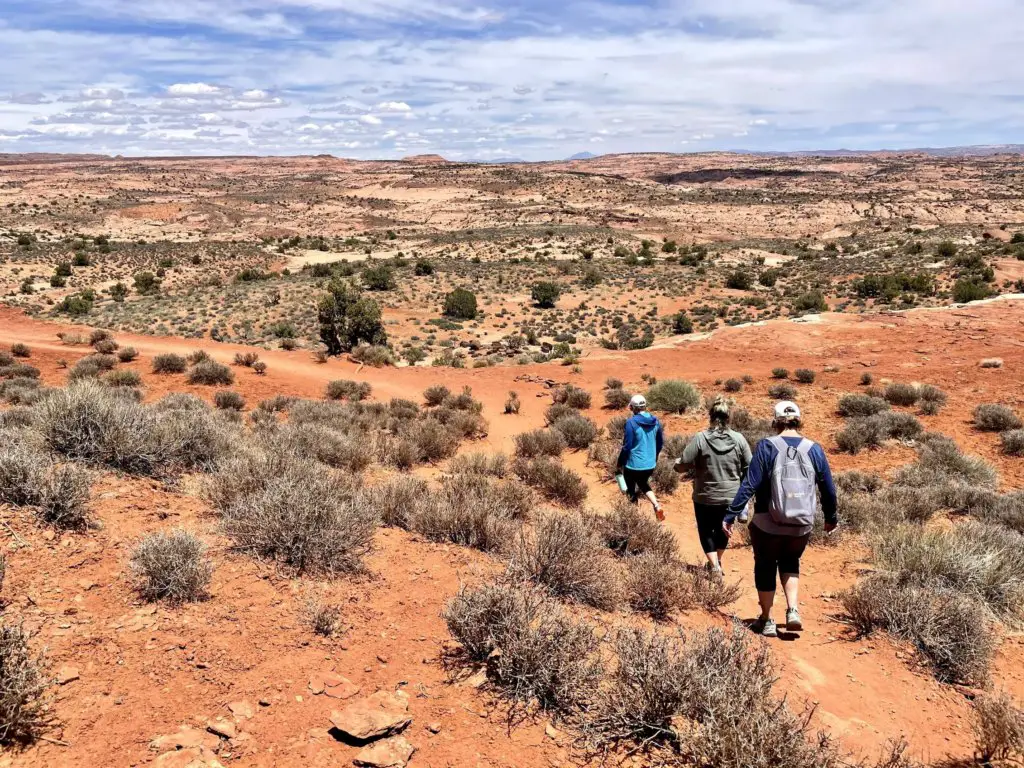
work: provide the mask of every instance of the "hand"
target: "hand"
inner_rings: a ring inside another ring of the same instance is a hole
[[[824,531],[826,534],[830,534],[835,531],[838,527],[838,523],[830,523],[826,522],[824,525]]]
[[[734,528],[734,523],[723,522],[723,530],[727,537],[731,538],[733,534]]]

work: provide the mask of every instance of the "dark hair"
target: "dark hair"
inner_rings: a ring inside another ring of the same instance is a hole
[[[720,410],[712,409],[709,414],[711,427],[723,430],[728,427],[730,420],[730,413],[726,410]]]
[[[773,422],[773,427],[780,432],[789,429],[794,429],[799,431],[802,427],[802,419],[797,416],[791,416],[789,417],[776,417]]]

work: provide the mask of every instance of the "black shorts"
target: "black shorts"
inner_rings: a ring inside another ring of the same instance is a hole
[[[702,549],[705,554],[727,549],[729,540],[723,529],[723,520],[729,509],[729,505],[708,505],[694,502],[694,507],[698,533]]]
[[[800,559],[810,539],[810,534],[799,536],[789,536],[767,533],[751,523],[749,530],[754,557],[754,570],[756,589],[760,592],[770,592],[776,590],[776,574],[798,576],[800,571]]]
[[[623,475],[627,488],[626,492],[631,501],[638,502],[639,494],[651,492],[650,479],[655,469],[643,470],[636,470],[628,468],[623,468]]]

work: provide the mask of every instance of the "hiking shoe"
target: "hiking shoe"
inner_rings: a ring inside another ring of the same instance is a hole
[[[666,518],[665,514],[660,504],[655,507],[655,513],[656,517],[659,522],[665,522]]]
[[[795,632],[799,632],[803,630],[803,625],[798,609],[792,608],[787,610],[786,617],[786,627],[787,631]]]
[[[768,638],[774,638],[778,636],[777,626],[775,621],[771,618],[767,619],[758,619],[751,625],[751,629],[756,633]]]

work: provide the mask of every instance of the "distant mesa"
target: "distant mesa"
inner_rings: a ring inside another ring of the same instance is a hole
[[[568,161],[583,160],[592,159],[598,156],[590,152],[581,152],[576,154],[575,154],[568,158]]]
[[[448,164],[448,161],[442,156],[435,154],[422,154],[403,158],[403,162],[418,165],[441,165]]]

